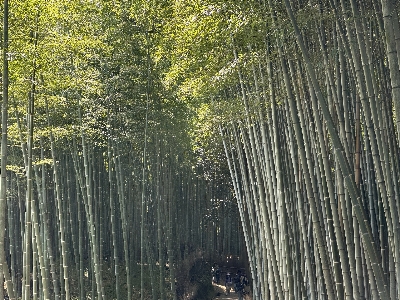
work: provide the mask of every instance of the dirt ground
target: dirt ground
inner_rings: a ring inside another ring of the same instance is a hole
[[[225,295],[225,286],[216,284],[217,283],[213,283],[214,288],[216,292],[216,298],[214,299],[223,300],[231,300],[238,299],[238,298],[237,294],[233,291],[232,290],[228,296]]]
[[[229,295],[225,295],[225,286],[216,284],[217,283],[213,283],[214,288],[216,292],[216,295],[215,300],[237,300],[238,298],[238,296],[232,289]],[[251,300],[251,299],[247,294],[244,298],[244,300]]]

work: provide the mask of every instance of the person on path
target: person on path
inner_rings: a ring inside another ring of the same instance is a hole
[[[215,263],[211,270],[212,278],[212,283],[215,283],[216,279],[215,278]]]
[[[218,285],[220,281],[221,271],[217,263],[216,270],[216,282]]]
[[[221,271],[217,263],[214,263],[214,266],[212,268],[212,279],[213,283],[219,284]]]
[[[241,300],[243,300],[244,293],[244,289],[248,282],[245,274],[242,274],[241,270],[238,270],[236,275],[235,276],[234,281],[234,285],[235,291],[238,295],[238,299]]]
[[[228,295],[230,294],[230,291],[233,283],[232,281],[232,277],[230,273],[229,272],[226,274],[225,281],[225,294]]]

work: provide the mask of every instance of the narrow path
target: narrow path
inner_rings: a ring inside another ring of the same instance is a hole
[[[237,270],[239,270],[237,267],[229,267],[223,266],[222,268],[221,266],[220,280],[219,284],[213,282],[214,289],[216,295],[214,299],[217,300],[238,300],[238,295],[234,290],[232,285],[230,293],[229,295],[225,295],[225,284],[224,286],[226,273],[229,272],[232,276],[232,280],[235,275]],[[243,299],[246,300],[251,300],[251,296],[249,294],[245,295],[244,295]],[[239,269],[244,273],[245,271],[243,268]]]
[[[213,283],[213,285],[217,295],[215,299],[218,300],[237,300],[238,298],[237,294],[233,291],[232,290],[228,296],[225,295],[225,286],[216,284],[217,283]]]

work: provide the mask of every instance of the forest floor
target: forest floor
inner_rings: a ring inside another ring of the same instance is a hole
[[[227,295],[225,293],[225,286],[214,283],[213,284],[215,292],[215,300],[237,300],[239,295],[232,290],[231,291],[229,295]],[[250,300],[251,298],[252,297],[248,294],[243,297],[244,300]]]
[[[218,283],[218,284],[214,282],[212,283],[214,288],[215,293],[215,297],[212,299],[219,300],[236,300],[238,299],[238,295],[234,290],[232,285],[232,287],[229,295],[225,295],[225,289],[224,280],[221,279],[220,283]],[[232,266],[225,266],[221,267],[221,277],[219,278],[225,278],[226,273],[229,272],[232,274],[236,274],[234,273],[240,268],[230,265]],[[245,300],[250,300],[252,299],[251,294],[247,289],[246,287],[247,294],[242,298]],[[242,267],[241,270],[243,272],[245,271]]]
[[[233,291],[231,291],[229,295],[225,295],[225,286],[214,283],[213,282],[214,289],[216,293],[216,295],[215,299],[222,300],[231,300],[238,299],[238,295]]]

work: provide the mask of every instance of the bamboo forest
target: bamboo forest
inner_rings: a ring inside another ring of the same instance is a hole
[[[266,300],[399,300],[400,294],[400,0],[4,0],[0,0],[0,85],[1,121],[0,174],[0,299],[15,300],[209,300],[213,299]]]

